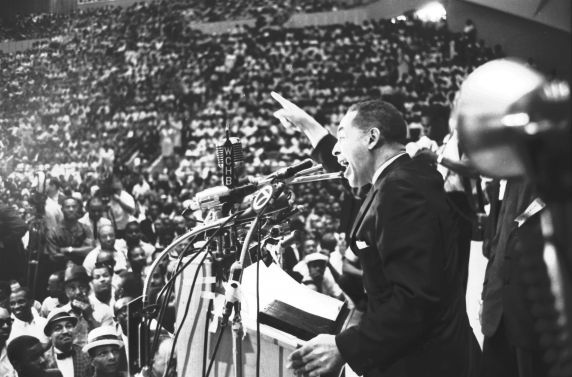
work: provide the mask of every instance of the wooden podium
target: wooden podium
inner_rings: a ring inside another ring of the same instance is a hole
[[[224,302],[224,295],[219,293],[222,289],[214,281],[211,262],[207,262],[201,267],[191,300],[189,311],[178,338],[176,346],[177,368],[179,377],[202,377],[208,366],[220,331],[224,331],[209,377],[234,377],[233,355],[232,314],[228,325],[223,329],[218,328],[218,310]],[[280,300],[302,310],[334,320],[342,314],[343,302],[313,291],[297,283],[276,265],[268,267],[260,263],[260,311],[273,300]],[[260,376],[269,377],[294,377],[292,371],[286,368],[288,355],[305,341],[268,325],[260,324]],[[256,376],[257,348],[256,321],[256,265],[252,265],[244,269],[241,290],[241,311],[244,334],[242,341],[242,368],[244,377]],[[192,262],[178,278],[175,285],[176,303],[176,329],[180,326],[187,304],[193,279],[198,268],[198,262]],[[215,319],[208,318],[210,306],[214,307]]]

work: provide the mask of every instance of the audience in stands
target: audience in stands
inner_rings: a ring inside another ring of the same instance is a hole
[[[41,259],[37,278],[19,282],[31,286],[34,298],[25,286],[10,293],[8,282],[0,283],[0,372],[9,376],[15,368],[23,377],[51,367],[76,373],[87,365],[86,353],[78,359],[79,347],[89,352],[89,363],[98,371],[117,372],[117,360],[126,341],[125,306],[143,292],[143,281],[149,273],[149,292],[153,303],[172,271],[162,263],[151,274],[150,267],[157,255],[175,239],[205,219],[206,212],[185,213],[186,202],[203,189],[221,184],[215,161],[215,148],[227,127],[242,141],[245,152],[244,176],[264,175],[311,155],[311,144],[293,130],[280,127],[273,116],[276,106],[268,94],[274,89],[301,106],[326,127],[336,127],[349,105],[368,97],[384,97],[402,110],[409,125],[409,140],[440,144],[448,130],[447,122],[453,97],[466,75],[485,61],[502,56],[500,48],[490,49],[477,39],[473,24],[460,34],[428,27],[409,17],[405,21],[373,20],[362,23],[289,28],[278,26],[296,12],[329,11],[367,4],[370,0],[291,0],[221,1],[179,0],[135,4],[126,8],[106,7],[65,16],[47,15],[19,18],[12,25],[0,24],[0,39],[49,38],[27,51],[0,54],[0,64],[5,75],[0,76],[0,209],[22,224],[28,223],[28,254],[37,249]],[[292,221],[292,234],[282,241],[284,269],[300,282],[320,292],[348,301],[360,310],[366,306],[357,258],[346,251],[344,235],[348,225],[342,204],[343,188],[334,180],[294,186],[295,202],[303,208]],[[208,35],[191,28],[191,23],[256,17],[256,26],[243,26],[221,35]],[[44,334],[52,338],[51,359],[44,360],[30,334],[46,342]],[[163,370],[168,367],[170,338],[164,336],[157,360]],[[32,229],[37,220],[45,224],[45,233]],[[39,315],[34,308],[34,299],[43,301]],[[43,239],[48,247],[38,249],[36,239]],[[105,343],[96,341],[97,334],[109,337]],[[38,182],[38,172],[46,174],[45,182]],[[172,329],[172,318],[161,324]]]

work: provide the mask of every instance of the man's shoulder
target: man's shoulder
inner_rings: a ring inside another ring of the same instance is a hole
[[[78,355],[83,358],[89,358],[88,354],[84,352],[82,347],[76,344],[73,344],[72,347],[77,355]]]
[[[443,182],[442,177],[435,167],[425,161],[410,158],[405,160],[401,163],[396,165],[383,179],[384,184],[395,184],[405,188],[409,187],[414,188],[420,185],[424,186],[430,183],[438,184],[439,186],[443,186]]]
[[[141,240],[140,243],[141,249],[142,247],[144,251],[154,251],[155,249],[155,247],[149,243],[145,242]]]
[[[56,225],[48,229],[48,236],[55,236],[60,235],[66,231],[66,230],[65,226],[61,223],[57,223]]]
[[[90,223],[89,214],[87,213],[86,212],[83,216],[78,219],[78,221],[79,223],[88,225]]]
[[[85,260],[89,260],[93,258],[96,258],[99,253],[101,250],[101,246],[96,246],[91,250],[89,251],[84,259],[84,261],[85,263]]]
[[[91,233],[91,228],[90,226],[86,224],[81,222],[78,219],[77,224],[84,232],[88,232]]]

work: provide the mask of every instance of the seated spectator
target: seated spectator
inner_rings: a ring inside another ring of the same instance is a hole
[[[94,246],[94,241],[92,237],[92,233],[89,227],[79,222],[80,203],[76,198],[68,197],[63,202],[62,206],[64,217],[63,221],[54,229],[49,231],[47,239],[48,249],[51,259],[59,269],[64,269],[68,260],[77,264],[82,264],[85,257]]]
[[[44,347],[40,342],[37,337],[26,335],[22,335],[13,339],[8,345],[7,350],[8,359],[16,371],[19,377],[45,377],[48,364],[43,352],[45,352]]]
[[[76,317],[61,309],[55,309],[48,317],[43,333],[51,339],[51,346],[46,353],[48,363],[48,367],[58,369],[61,373],[63,377],[72,377],[87,376],[91,375],[91,367],[89,357],[82,351],[81,347],[74,343],[74,331],[78,321]]]
[[[95,300],[90,300],[89,296],[90,290],[90,280],[86,271],[82,266],[72,265],[65,270],[65,288],[69,303],[63,306],[61,309],[68,312],[78,318],[78,322],[75,332],[75,344],[82,346],[86,344],[88,332],[97,327],[104,325],[113,325],[113,314],[110,307]]]
[[[92,293],[90,296],[90,302],[97,301],[100,303],[107,305],[112,308],[114,303],[114,297],[115,293],[112,285],[113,271],[113,267],[105,263],[100,262],[95,265],[91,275]]]
[[[115,258],[115,252],[103,250],[99,252],[96,261],[95,266],[101,266],[105,265],[108,266],[109,270],[114,272],[111,279],[112,287],[113,291],[116,291],[121,281],[120,273],[127,271],[123,269],[121,269],[115,272],[115,267],[116,263]]]
[[[60,307],[64,305],[69,301],[65,293],[64,278],[64,270],[58,271],[50,275],[48,279],[47,292],[48,290],[48,297],[46,297],[42,303],[40,313],[43,317],[47,317],[49,313],[56,308]]]
[[[143,282],[141,278],[133,273],[131,272],[125,271],[120,274],[121,280],[120,284],[116,290],[116,295],[115,299],[118,300],[123,297],[138,297],[142,295],[143,287]]]
[[[37,310],[33,307],[34,301],[30,296],[30,292],[28,288],[24,287],[19,287],[21,288],[14,290],[10,296],[10,310],[13,316],[13,320],[12,329],[8,343],[18,336],[27,335],[37,337],[43,344],[47,344],[49,340],[43,335],[43,329],[47,320],[40,316]]]
[[[141,226],[137,222],[133,221],[127,224],[125,231],[125,240],[128,250],[137,247],[141,247],[144,251],[147,262],[150,263],[152,260],[152,256],[155,251],[155,247],[152,245],[142,240]]]
[[[125,372],[121,370],[121,359],[124,354],[124,344],[118,336],[114,327],[110,326],[103,326],[92,330],[89,334],[87,344],[83,347],[83,351],[89,355],[94,371],[94,377],[111,377],[128,376]]]
[[[142,247],[136,245],[135,247],[128,249],[128,260],[130,268],[130,271],[136,275],[141,277],[143,270],[147,264],[145,253]]]
[[[136,208],[136,203],[133,197],[128,192],[124,190],[123,184],[121,179],[118,174],[113,174],[110,179],[109,186],[110,191],[105,193],[106,197],[108,194],[108,203],[109,209],[108,214],[115,227],[117,238],[123,238],[126,226],[129,221],[135,220],[134,216]]]
[[[302,283],[311,287],[316,290],[316,291],[341,300],[344,300],[343,293],[339,287],[333,279],[325,275],[327,265],[329,260],[328,256],[322,253],[315,252],[307,255],[301,263],[305,264],[308,271],[308,274],[304,276]]]
[[[54,229],[62,222],[64,217],[60,203],[63,198],[63,195],[60,190],[61,188],[61,183],[57,178],[53,177],[48,179],[46,187],[46,194],[44,220],[45,220],[47,229]]]
[[[107,225],[112,225],[111,220],[107,219],[103,215],[105,209],[103,201],[100,197],[94,196],[88,200],[87,205],[87,212],[84,216],[79,219],[79,222],[88,226],[92,232],[93,238],[96,242],[97,245],[99,245],[99,236],[98,231],[102,226]]]
[[[129,344],[127,336],[128,334],[128,327],[127,307],[129,303],[134,299],[132,296],[125,296],[115,301],[113,308],[114,314],[114,318],[116,323],[117,329],[117,333],[120,334],[126,348],[126,354],[128,354],[128,346]]]
[[[170,244],[171,244],[175,237],[175,230],[173,221],[164,214],[161,218],[156,219],[153,225],[155,226],[157,238],[154,245],[156,250],[161,251]]]
[[[157,230],[155,227],[155,222],[159,217],[162,211],[162,204],[156,201],[150,203],[148,210],[146,214],[146,218],[141,222],[141,229],[143,240],[151,244],[155,244],[157,240]],[[162,222],[158,225],[162,226]]]
[[[12,319],[8,310],[4,307],[0,307],[0,376],[5,377],[17,377],[16,371],[14,369],[7,356],[7,341],[10,335],[12,326]]]
[[[113,252],[115,263],[114,271],[119,272],[127,269],[127,262],[126,257],[127,251],[125,241],[116,239],[113,226],[105,225],[98,230],[100,246],[94,248],[88,253],[83,262],[83,266],[86,270],[88,274],[91,274],[94,268],[98,254],[102,251],[109,251]]]

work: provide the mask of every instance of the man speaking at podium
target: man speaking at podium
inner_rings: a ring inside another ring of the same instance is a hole
[[[398,109],[378,99],[353,105],[341,120],[337,132],[338,139],[332,152],[341,167],[350,186],[356,188],[372,185],[354,222],[350,237],[351,248],[359,257],[363,270],[363,281],[368,299],[367,309],[358,325],[348,328],[337,335],[318,335],[289,356],[289,365],[298,375],[317,376],[338,370],[346,362],[357,374],[366,376],[455,377],[476,376],[480,350],[468,320],[465,303],[464,273],[470,255],[461,255],[457,249],[457,231],[450,206],[446,199],[440,174],[426,162],[411,159],[405,152],[406,125]],[[296,105],[273,93],[273,97],[283,106],[276,116],[299,127],[312,139],[316,140],[316,134],[322,133],[323,138],[333,138],[315,120]],[[317,148],[326,143],[320,142],[311,142]]]

